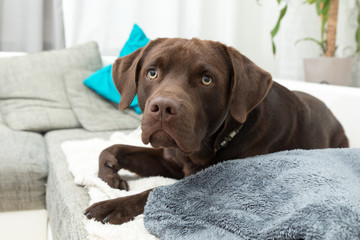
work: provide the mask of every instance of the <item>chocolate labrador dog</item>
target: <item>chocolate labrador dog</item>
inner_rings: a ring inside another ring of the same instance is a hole
[[[113,66],[113,78],[116,86],[122,97],[118,108],[122,110],[127,108],[137,93],[140,107],[143,112],[142,125],[142,141],[146,144],[150,143],[155,148],[144,148],[125,145],[114,145],[106,149],[100,154],[99,165],[99,177],[112,187],[128,190],[128,184],[118,176],[119,169],[127,169],[141,176],[163,176],[179,179],[195,173],[209,166],[222,161],[275,152],[280,150],[348,147],[348,140],[341,125],[326,106],[319,100],[305,93],[291,91],[273,81],[271,75],[257,66],[246,57],[233,48],[217,42],[194,39],[157,39],[142,48],[127,56],[117,59]],[[143,212],[150,190],[134,195],[105,201],[94,204],[85,211],[86,216],[105,223],[120,224],[130,220]]]

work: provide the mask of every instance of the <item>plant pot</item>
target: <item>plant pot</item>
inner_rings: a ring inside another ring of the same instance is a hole
[[[319,58],[314,58],[304,59],[305,79],[306,81],[320,83],[326,83],[330,84],[339,85],[349,86],[351,83],[352,68],[353,58],[347,58],[325,57],[321,57]]]

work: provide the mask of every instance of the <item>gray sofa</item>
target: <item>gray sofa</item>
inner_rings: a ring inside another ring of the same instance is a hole
[[[104,66],[96,43],[90,42],[76,47],[21,56],[0,58],[0,169],[0,213],[7,213],[46,209],[51,229],[53,239],[86,239],[86,233],[82,222],[83,212],[88,206],[89,198],[87,192],[84,188],[75,185],[73,177],[69,171],[65,157],[61,149],[62,142],[68,140],[94,138],[108,138],[113,131],[118,130],[133,129],[139,126],[141,117],[131,110],[123,111],[118,111],[115,105],[89,89],[83,84],[83,80],[97,70]],[[25,235],[26,239],[40,239],[34,236]],[[17,237],[16,233],[10,233],[10,239],[14,239],[11,234]],[[0,238],[5,240],[4,235],[0,232]]]

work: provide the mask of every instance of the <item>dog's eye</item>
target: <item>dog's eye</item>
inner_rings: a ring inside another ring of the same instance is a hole
[[[152,69],[150,70],[149,70],[147,74],[150,79],[154,79],[157,78],[158,74],[156,70]]]
[[[206,75],[205,74],[202,78],[202,84],[203,84],[207,86],[209,86],[213,81],[211,77]]]

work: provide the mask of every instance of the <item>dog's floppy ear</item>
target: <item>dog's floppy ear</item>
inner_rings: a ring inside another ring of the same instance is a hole
[[[137,91],[137,82],[136,84],[137,79],[138,65],[140,60],[142,56],[143,50],[146,47],[143,47],[130,54],[123,57],[117,59],[114,63],[112,67],[112,77],[115,85],[121,96],[120,102],[118,106],[120,110],[127,108],[131,103],[135,96]]]
[[[261,101],[265,98],[269,91],[272,85],[272,79],[271,75],[267,72],[263,70],[251,61],[232,47],[228,47],[228,51],[232,64],[233,73],[232,78],[232,86],[230,100],[230,112],[236,121],[243,123],[245,122],[248,115],[255,107],[259,105]]]

